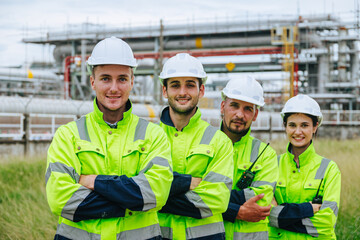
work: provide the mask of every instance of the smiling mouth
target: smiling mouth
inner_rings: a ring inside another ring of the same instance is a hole
[[[180,103],[185,103],[189,101],[189,99],[178,99],[176,100]]]
[[[294,140],[299,141],[305,139],[302,137],[298,138],[300,137],[293,137]]]
[[[106,96],[107,98],[112,99],[117,99],[121,97],[119,96]]]

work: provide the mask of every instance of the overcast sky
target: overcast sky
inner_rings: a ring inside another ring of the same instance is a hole
[[[158,24],[161,18],[166,22],[185,22],[207,19],[233,18],[241,16],[266,17],[281,15],[295,15],[334,13],[341,16],[347,16],[348,20],[355,20],[354,10],[360,0],[251,0],[152,0],[133,0],[129,1],[117,0],[61,0],[0,0],[0,66],[9,66],[22,65],[26,62],[39,61],[52,61],[52,48],[29,44],[24,44],[20,41],[25,37],[42,37],[46,32],[65,30],[68,24],[77,25],[86,22],[102,24],[109,26],[140,25]]]

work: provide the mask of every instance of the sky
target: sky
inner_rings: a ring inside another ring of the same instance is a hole
[[[66,30],[69,25],[76,26],[86,22],[97,24],[104,24],[108,27],[112,26],[116,27],[138,25],[157,25],[161,19],[166,23],[182,23],[221,19],[229,19],[248,16],[254,18],[269,18],[284,15],[311,15],[329,13],[335,14],[347,20],[354,20],[359,0],[255,0],[251,1],[239,0],[150,0],[133,0],[129,1],[117,0],[104,0],[100,1],[90,0],[0,0],[0,67],[26,65],[33,61],[53,61],[51,46],[43,46],[22,43],[22,39],[26,37],[40,37],[49,32]]]

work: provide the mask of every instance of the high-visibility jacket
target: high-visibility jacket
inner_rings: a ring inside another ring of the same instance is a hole
[[[170,145],[164,132],[159,126],[142,119],[131,113],[131,102],[127,102],[127,110],[124,114],[122,120],[117,123],[117,128],[113,129],[103,120],[103,113],[98,109],[95,98],[94,103],[94,111],[77,120],[62,126],[57,130],[48,152],[46,179],[46,190],[48,202],[53,213],[59,216],[58,226],[55,239],[64,239],[85,240],[89,239],[104,240],[126,239],[130,240],[139,239],[158,239],[161,235],[157,212],[166,202],[170,189],[173,177],[171,163]],[[79,184],[79,175],[92,175],[97,175],[93,191]]]
[[[280,156],[279,161],[280,175],[275,194],[275,197],[279,205],[271,210],[270,218],[270,239],[289,239],[293,240],[314,239],[314,237],[319,237],[316,239],[336,239],[335,232],[335,226],[337,218],[340,200],[341,178],[341,174],[335,162],[322,157],[315,152],[313,142],[299,157],[299,168],[294,160],[294,156],[289,150],[291,150],[291,144],[288,145],[287,152]],[[316,195],[319,188],[319,195],[323,197],[320,211],[314,214],[313,209],[310,203]]]
[[[225,134],[201,119],[201,114],[198,108],[196,112],[187,125],[181,131],[177,131],[172,122],[169,115],[169,109],[167,106],[162,113],[160,125],[165,131],[170,141],[171,145],[174,176],[174,181],[172,185],[169,198],[166,204],[159,214],[159,219],[163,238],[180,240],[191,239],[224,239],[224,230],[222,214],[226,209],[229,200],[232,181],[233,166],[232,157],[232,145],[230,140]],[[192,177],[202,178],[201,183],[193,190],[189,190]]]
[[[241,220],[237,220],[236,217],[241,205],[251,198],[264,192],[264,197],[257,202],[260,206],[268,206],[271,202],[278,177],[277,156],[275,151],[269,146],[264,150],[266,144],[258,139],[250,136],[251,130],[250,128],[246,135],[242,137],[240,141],[234,143],[234,162],[235,166],[234,171],[234,180],[232,189],[230,202],[227,211],[223,214],[226,233],[226,239],[243,240],[259,240],[268,239],[268,219],[262,220],[258,222],[249,222]],[[236,185],[244,171],[250,167],[255,161],[258,156],[260,156],[251,170],[251,171],[255,172],[255,176],[250,186],[250,187],[240,190]]]

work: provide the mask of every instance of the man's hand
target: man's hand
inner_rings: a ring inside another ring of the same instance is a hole
[[[321,206],[321,204],[315,204],[311,202],[310,202],[313,208],[313,210],[314,214],[318,212],[320,210]]]
[[[278,206],[278,204],[274,196],[271,203],[274,207]]]
[[[79,180],[79,184],[80,184],[87,188],[91,190],[95,190],[94,189],[95,178],[98,176],[96,175],[81,175]]]
[[[266,219],[266,217],[270,215],[271,205],[265,207],[261,206],[259,206],[256,202],[264,197],[263,193],[251,198],[243,204],[240,208],[236,218],[237,219],[243,220],[249,222],[258,222],[258,221]]]
[[[192,177],[190,188],[190,190],[193,190],[194,189],[199,185],[202,180],[202,178],[200,178]]]

